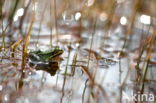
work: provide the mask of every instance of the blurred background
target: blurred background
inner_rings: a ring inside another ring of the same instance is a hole
[[[156,98],[148,101],[150,94],[156,96],[156,69],[156,33],[155,29],[156,21],[156,0],[0,0],[0,103],[135,103],[141,103],[145,102],[150,103],[155,103]],[[53,77],[47,72],[41,70],[38,71],[29,66],[28,58],[25,58],[26,64],[25,70],[21,66],[24,55],[22,51],[27,43],[29,44],[28,49],[26,53],[36,50],[40,50],[44,51],[57,46],[64,50],[62,56],[62,61],[59,61],[59,69]],[[134,94],[140,95],[146,94],[149,96],[140,101],[131,99]],[[15,57],[12,57],[12,53],[14,53]]]

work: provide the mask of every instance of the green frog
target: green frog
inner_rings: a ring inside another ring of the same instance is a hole
[[[35,51],[31,51],[29,54],[29,63],[30,67],[33,67],[37,70],[41,70],[45,71],[49,73],[53,76],[59,68],[58,63],[58,61],[57,61],[61,54],[63,54],[64,51],[58,47],[54,47],[56,48],[47,51],[43,51],[39,50]]]

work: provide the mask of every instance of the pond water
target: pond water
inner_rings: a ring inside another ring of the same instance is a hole
[[[101,25],[106,24],[100,18],[96,17],[92,20],[85,19],[81,25],[79,24],[79,20],[77,21],[72,19],[74,14],[65,14],[68,12],[64,12],[63,17],[62,15],[63,20],[61,20],[61,15],[58,19],[58,28],[56,32],[56,27],[50,30],[46,23],[50,20],[45,20],[40,30],[40,24],[37,17],[36,21],[33,25],[28,52],[32,51],[37,50],[45,51],[51,48],[51,42],[54,46],[58,46],[65,52],[60,56],[61,60],[57,61],[59,66],[59,68],[54,76],[47,72],[43,70],[37,70],[29,65],[28,60],[26,60],[26,65],[23,71],[21,67],[22,61],[22,49],[23,47],[22,42],[14,52],[14,57],[11,56],[12,54],[9,43],[11,42],[9,36],[6,36],[5,40],[7,47],[1,49],[0,55],[1,59],[0,64],[0,103],[122,103],[132,103],[134,102],[124,97],[125,95],[131,98],[133,94],[140,94],[143,88],[144,93],[148,94],[152,94],[156,95],[156,83],[155,79],[156,69],[156,52],[155,45],[156,43],[154,39],[151,55],[150,61],[148,63],[148,58],[150,47],[148,44],[142,55],[141,55],[142,47],[150,42],[147,42],[152,35],[153,26],[150,28],[150,32],[148,32],[149,25],[142,28],[137,26],[143,25],[138,21],[136,21],[137,28],[133,26],[133,34],[126,36],[125,30],[127,27],[127,25],[122,25],[114,21],[111,28],[107,30]],[[14,42],[21,39],[20,30],[16,29],[11,33]],[[23,27],[23,31],[27,31],[27,27],[29,27],[29,23],[25,22]],[[144,77],[146,68],[148,68],[147,74],[145,78]],[[16,28],[16,25],[20,21],[16,21],[14,24]],[[1,34],[1,44],[3,43],[3,39]],[[4,19],[4,25],[8,23]],[[116,18],[119,18],[119,15],[115,15]],[[131,5],[126,2],[125,5]],[[56,41],[59,37],[59,42]],[[148,103],[155,103],[152,101]],[[122,8],[116,8],[120,10]],[[7,33],[10,33],[8,29]],[[124,47],[125,42],[126,46]],[[138,89],[140,92],[138,93]]]

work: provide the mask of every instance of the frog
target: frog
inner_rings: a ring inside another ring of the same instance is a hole
[[[29,59],[33,60],[31,61],[40,62],[47,62],[51,60],[56,60],[56,58],[60,56],[62,54],[63,54],[64,51],[61,49],[57,47],[56,48],[45,51],[38,50],[36,51],[31,51],[29,54]]]
[[[32,67],[33,67],[37,70],[42,70],[47,72],[51,74],[52,76],[55,75],[56,71],[59,69],[58,58],[62,55],[64,51],[58,47],[54,47],[56,48],[45,51],[38,50],[29,52],[28,57],[29,66]]]

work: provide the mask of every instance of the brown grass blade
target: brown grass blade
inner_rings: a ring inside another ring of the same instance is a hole
[[[29,27],[29,29],[24,42],[23,48],[23,52],[22,56],[23,54],[22,59],[22,65],[21,66],[23,70],[25,67],[27,55],[28,47],[30,38],[33,25],[33,24],[35,20],[35,11],[33,11],[33,15],[31,23]]]

